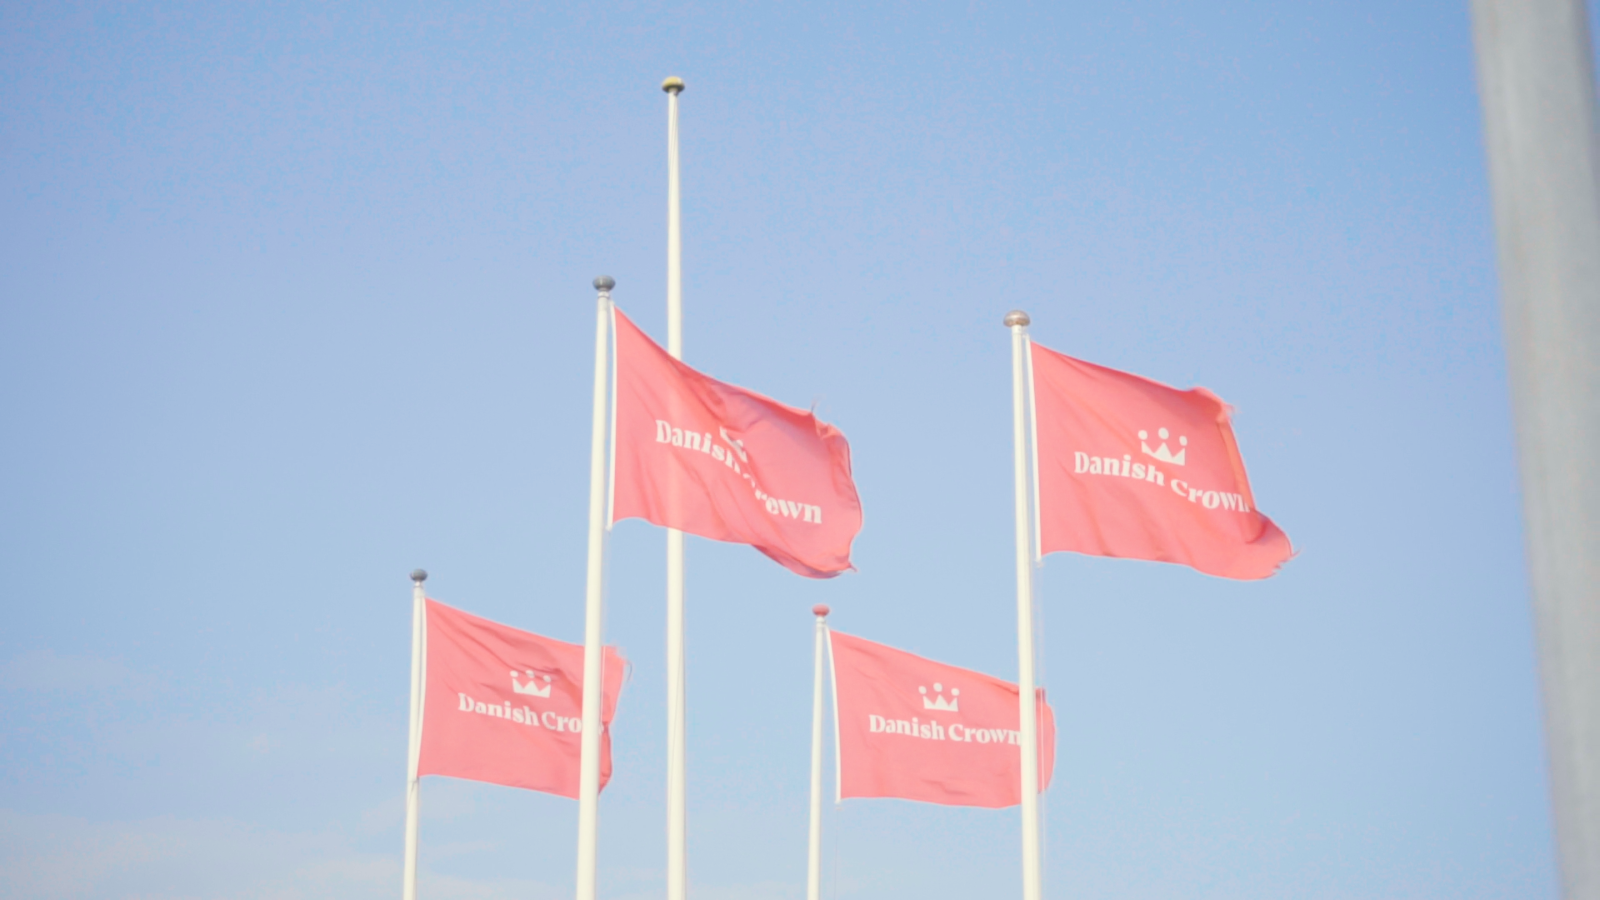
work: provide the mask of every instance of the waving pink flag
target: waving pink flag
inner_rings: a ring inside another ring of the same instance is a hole
[[[840,431],[809,413],[711,378],[672,358],[619,311],[615,311],[616,363],[612,522],[634,517],[715,540],[749,544],[796,573],[813,578],[831,577],[851,568],[850,546],[862,523],[862,510],[852,477],[848,444]]]
[[[1017,805],[1021,799],[1021,751],[1017,685],[981,673],[942,664],[881,644],[829,630],[838,757],[839,797],[899,798],[940,804],[996,808]],[[1040,792],[1048,786],[1053,768],[1055,735],[1053,713],[1039,690]]]
[[[1294,553],[1287,536],[1257,509],[1231,426],[1229,406],[1203,387],[1183,391],[1134,375],[1089,363],[1032,344],[1040,553],[1072,551],[1086,554],[1179,563],[1208,574],[1237,579],[1261,579],[1273,574]]]
[[[443,775],[541,791],[574,798],[578,797],[584,647],[504,626],[431,600],[426,601],[425,648],[425,696],[418,775]],[[623,681],[625,661],[609,646],[604,655],[600,784],[604,787],[611,773],[610,727]]]

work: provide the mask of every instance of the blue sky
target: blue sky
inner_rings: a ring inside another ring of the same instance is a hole
[[[818,411],[850,437],[866,519],[849,576],[801,580],[745,547],[688,541],[690,872],[696,898],[793,898],[803,895],[812,603],[830,603],[837,628],[959,665],[1013,677],[1008,308],[1026,308],[1043,345],[1229,400],[1258,501],[1301,553],[1269,582],[1231,583],[1172,566],[1056,555],[1041,570],[1041,667],[1061,729],[1055,781],[1045,800],[1047,895],[1092,898],[1555,897],[1538,704],[1478,114],[1463,3],[1259,3],[955,5],[9,4],[0,10],[0,416],[0,563],[8,597],[0,644],[0,895],[26,897],[392,897],[399,889],[411,568],[427,567],[431,595],[478,614],[567,640],[580,640],[594,275],[614,275],[621,308],[659,339],[664,333],[665,75],[683,75],[685,359],[710,374]],[[631,521],[610,542],[607,635],[635,664],[615,725],[616,775],[602,802],[600,887],[606,898],[659,896],[664,871],[663,536]],[[1019,886],[1016,813],[854,800],[826,813],[828,897],[1006,896]],[[438,778],[422,786],[424,895],[557,898],[571,892],[576,806],[562,798]]]

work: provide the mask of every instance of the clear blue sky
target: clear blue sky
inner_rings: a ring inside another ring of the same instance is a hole
[[[1056,781],[1046,798],[1047,895],[1080,898],[1540,898],[1556,892],[1485,177],[1465,3],[1174,3],[1100,4],[512,4],[6,4],[0,12],[0,576],[0,895],[23,897],[393,897],[399,891],[411,568],[426,567],[439,600],[568,641],[580,639],[594,275],[613,274],[621,307],[659,338],[664,331],[665,75],[683,75],[686,358],[707,373],[819,411],[850,437],[866,516],[853,573],[825,583],[798,578],[747,548],[690,539],[688,553],[690,868],[695,898],[795,898],[803,895],[812,603],[832,604],[836,627],[955,664],[1015,677],[1007,309],[1026,308],[1044,345],[1181,386],[1203,384],[1231,402],[1259,504],[1291,535],[1301,555],[1269,582],[1232,583],[1171,566],[1053,555],[1042,570],[1042,671],[1061,726]],[[635,664],[616,723],[616,777],[602,800],[601,895],[658,897],[664,868],[663,535],[630,521],[611,540],[607,635]],[[827,812],[827,897],[1009,897],[1019,886],[1017,813],[855,800]],[[424,896],[555,898],[571,891],[576,804],[560,798],[437,778],[422,786]]]

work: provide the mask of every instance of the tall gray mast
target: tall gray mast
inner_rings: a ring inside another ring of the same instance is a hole
[[[1497,237],[1505,331],[1523,491],[1528,554],[1550,766],[1553,812],[1564,897],[1568,900],[1600,900],[1600,464],[1600,158],[1590,37],[1584,0],[1472,0],[1480,92]]]

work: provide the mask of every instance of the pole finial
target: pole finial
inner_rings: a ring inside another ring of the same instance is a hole
[[[685,83],[682,78],[675,76],[670,76],[663,81],[662,86],[663,91],[673,94],[681,93],[685,88]]]
[[[429,574],[424,570],[419,568],[414,570],[410,574],[410,579],[415,583],[420,584],[426,580]]]
[[[595,289],[602,292],[610,292],[615,286],[615,280],[611,277],[606,275],[602,275],[594,278],[593,285]]]
[[[817,604],[812,609],[813,614],[819,618],[824,618],[830,614],[830,608],[824,604]]]
[[[1031,322],[1030,318],[1026,312],[1019,310],[1013,310],[1006,315],[1003,321],[1006,327],[1024,326],[1028,326]]]

